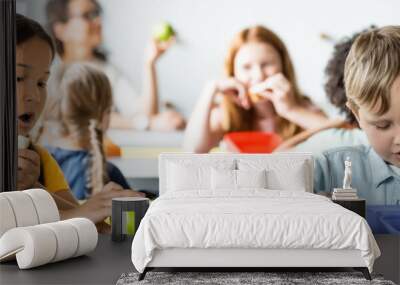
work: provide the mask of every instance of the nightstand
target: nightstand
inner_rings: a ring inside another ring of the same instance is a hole
[[[364,199],[357,199],[355,200],[332,200],[333,202],[342,206],[343,207],[356,213],[362,217],[365,218],[366,208],[366,200]]]

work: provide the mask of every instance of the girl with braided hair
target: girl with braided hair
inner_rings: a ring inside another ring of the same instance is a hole
[[[103,187],[109,182],[113,182],[125,189],[130,188],[125,178],[116,166],[106,161],[103,149],[103,136],[109,125],[112,103],[112,96],[111,87],[108,78],[100,69],[89,63],[73,63],[64,67],[60,84],[60,90],[61,94],[55,107],[61,123],[59,138],[55,143],[56,147],[47,147],[61,167],[68,182],[76,198],[82,200],[102,191]]]
[[[28,139],[29,145],[18,150],[17,190],[24,190],[32,188],[42,188],[52,195],[57,205],[62,220],[78,217],[86,217],[95,223],[99,231],[105,233],[110,232],[111,228],[103,221],[111,215],[112,206],[111,199],[117,197],[125,197],[144,196],[144,194],[136,191],[123,191],[123,187],[114,182],[106,183],[108,179],[92,179],[94,192],[102,191],[98,193],[91,193],[91,197],[84,204],[79,204],[71,191],[62,171],[56,161],[44,147],[33,142],[31,137],[32,131],[43,111],[47,96],[47,81],[51,72],[50,67],[55,55],[53,43],[50,37],[39,23],[22,15],[16,14],[16,82],[17,117],[18,135]],[[97,177],[104,175],[96,160],[102,156],[97,155],[101,150],[100,139],[97,144],[99,148],[93,149],[93,173],[97,173]],[[88,90],[83,87],[92,83],[89,76],[84,77],[81,72],[82,85],[75,90]],[[91,134],[96,130],[97,122],[93,121],[91,125]],[[67,102],[63,101],[63,111],[68,106]],[[93,136],[93,145],[95,145],[97,137]],[[91,107],[96,110],[97,102]],[[79,161],[73,167],[80,167]],[[115,175],[109,175],[111,181]],[[105,185],[101,189],[99,185]],[[98,137],[101,133],[96,133]],[[83,177],[81,172],[79,177]]]

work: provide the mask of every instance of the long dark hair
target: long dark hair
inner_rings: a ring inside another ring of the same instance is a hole
[[[50,0],[47,4],[46,8],[47,20],[47,29],[51,35],[54,39],[56,50],[59,55],[64,55],[64,46],[62,42],[56,37],[54,30],[54,25],[59,22],[64,23],[68,21],[68,7],[70,0]],[[93,51],[93,55],[98,59],[102,61],[107,61],[107,55],[105,51],[100,47],[96,47]],[[95,0],[90,0],[101,13],[102,10],[100,4]]]
[[[50,36],[39,23],[31,19],[19,14],[16,14],[16,40],[17,46],[35,37],[39,38],[48,44],[51,50],[53,59],[55,54],[55,50],[52,38]]]

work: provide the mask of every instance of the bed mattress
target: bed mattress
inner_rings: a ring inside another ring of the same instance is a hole
[[[328,198],[307,192],[258,189],[248,189],[239,191],[222,191],[208,194],[204,192],[200,195],[198,191],[183,191],[166,193],[153,202],[139,227],[132,244],[132,261],[136,269],[141,273],[152,260],[156,250],[171,249],[302,249],[359,250],[366,266],[371,271],[375,260],[380,254],[379,248],[365,219],[354,213],[334,203]]]

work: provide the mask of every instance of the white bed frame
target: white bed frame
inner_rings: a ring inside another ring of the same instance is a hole
[[[362,271],[366,279],[371,280],[369,272],[359,250],[339,250],[317,249],[240,249],[236,248],[228,249],[193,249],[174,248],[170,249],[159,249],[155,251],[152,261],[148,264],[144,272],[139,276],[139,280],[142,280],[147,272],[155,268],[186,268],[190,267],[203,268],[236,268],[240,271],[246,271],[246,268],[297,268],[315,268],[335,268],[352,267],[357,270]],[[159,158],[159,171],[160,195],[166,192],[166,169],[167,161],[186,159],[195,160],[212,160],[224,158],[240,158],[251,159],[260,158],[260,154],[190,154],[180,153],[178,154],[161,154]],[[309,165],[308,178],[310,183],[307,191],[313,192],[313,171],[314,163],[311,153],[278,153],[276,154],[268,154],[269,158],[278,159],[304,159]]]

